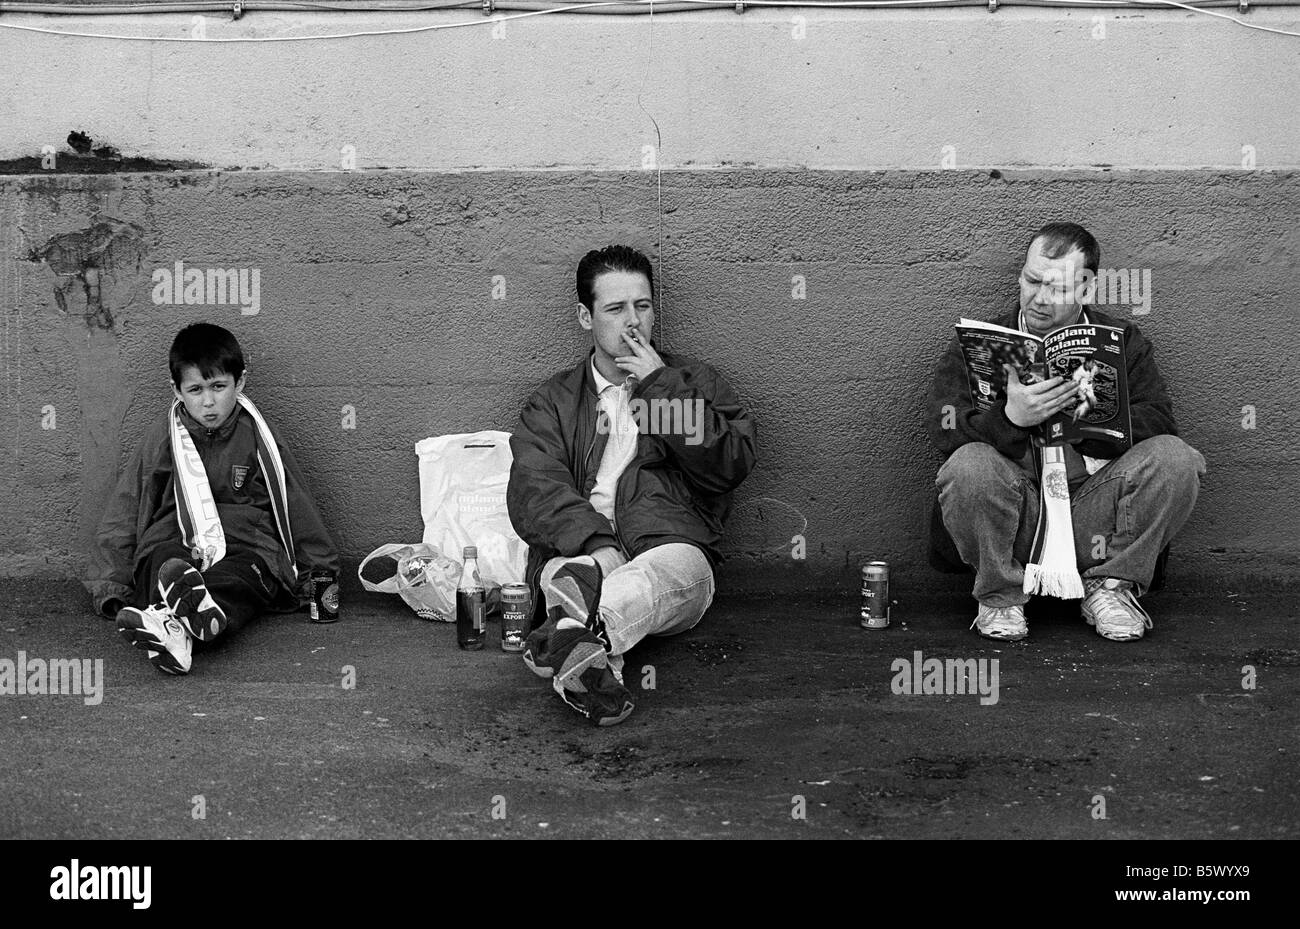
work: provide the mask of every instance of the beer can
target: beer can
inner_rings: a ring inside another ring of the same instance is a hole
[[[860,617],[861,628],[872,629],[884,629],[890,625],[889,575],[888,562],[874,561],[862,566],[862,601]]]
[[[531,614],[531,596],[529,586],[520,582],[502,585],[501,594],[502,624],[501,629],[501,647],[503,651],[515,653],[523,651]]]
[[[330,570],[312,571],[310,582],[310,622],[323,624],[336,622],[340,619],[339,608],[339,593],[336,575]]]

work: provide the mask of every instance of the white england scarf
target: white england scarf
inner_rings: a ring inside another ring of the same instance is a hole
[[[206,471],[193,439],[181,420],[182,403],[176,400],[170,414],[171,447],[174,465],[174,482],[177,517],[184,543],[190,548],[192,557],[201,562],[200,570],[206,570],[223,559],[226,553],[225,535]],[[239,404],[248,412],[256,427],[258,464],[267,484],[277,528],[291,565],[294,559],[284,466],[275,441],[267,423],[251,400],[241,394],[237,398]]]
[[[1083,583],[1077,568],[1069,490],[1064,447],[1048,445],[1035,453],[1040,457],[1040,486],[1041,502],[1039,518],[1031,556],[1024,569],[1023,592],[1031,594],[1041,594],[1066,599],[1075,599],[1084,597]]]
[[[1048,595],[1066,599],[1075,599],[1084,597],[1083,583],[1077,568],[1068,480],[1063,446],[1047,446],[1040,449],[1035,446],[1035,461],[1038,466],[1040,482],[1040,513],[1030,560],[1025,566],[1022,590],[1027,593]],[[1022,310],[1018,318],[1018,329],[1028,332]],[[1086,311],[1081,308],[1075,322],[1089,322]]]

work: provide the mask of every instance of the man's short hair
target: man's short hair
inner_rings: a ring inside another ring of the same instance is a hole
[[[580,261],[577,269],[576,286],[579,301],[590,310],[594,310],[594,289],[597,276],[607,272],[641,273],[648,279],[652,298],[655,292],[653,272],[649,258],[636,249],[623,245],[612,245],[600,250],[589,251]]]
[[[1042,239],[1042,252],[1048,259],[1058,259],[1076,249],[1084,254],[1084,266],[1095,275],[1099,268],[1100,254],[1100,246],[1096,239],[1084,228],[1078,224],[1065,222],[1056,222],[1045,225],[1033,234],[1026,247],[1032,246],[1033,242]]]
[[[224,373],[237,381],[244,374],[245,362],[241,347],[233,334],[220,326],[207,323],[196,323],[183,328],[174,339],[169,355],[169,363],[172,379],[176,387],[180,386],[183,369],[188,366],[195,366],[203,379],[213,378],[218,373]]]

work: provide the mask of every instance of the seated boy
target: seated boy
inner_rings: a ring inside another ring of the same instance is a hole
[[[338,571],[339,559],[291,453],[250,400],[243,396],[246,363],[234,334],[218,326],[199,322],[182,329],[172,344],[169,361],[175,399],[165,419],[153,424],[130,459],[102,518],[85,583],[100,614],[117,620],[118,630],[162,672],[185,675],[190,669],[193,643],[207,644],[238,629],[268,609],[291,610],[305,603],[312,570]]]

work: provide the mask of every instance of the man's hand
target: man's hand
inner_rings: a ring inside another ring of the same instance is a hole
[[[1002,366],[1007,374],[1006,418],[1021,428],[1028,428],[1038,425],[1076,402],[1080,396],[1079,384],[1058,376],[1026,387],[1020,382],[1016,368],[1008,363]]]
[[[613,358],[616,366],[643,381],[653,372],[664,366],[664,362],[652,346],[641,341],[635,334],[624,331],[621,335],[625,345],[629,347],[631,354]]]

